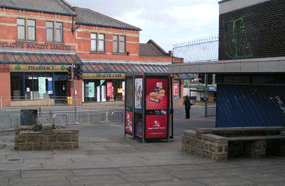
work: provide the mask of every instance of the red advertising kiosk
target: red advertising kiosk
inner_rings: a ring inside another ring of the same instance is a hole
[[[139,73],[130,73],[125,76],[126,87],[125,90],[126,94],[125,105],[125,126],[124,128],[125,136],[128,134],[132,136],[136,140],[141,142],[145,142],[157,140],[166,140],[173,139],[173,115],[171,111],[173,111],[172,94],[172,77],[168,74],[161,74]]]

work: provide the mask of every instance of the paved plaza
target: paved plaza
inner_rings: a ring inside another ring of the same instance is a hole
[[[158,185],[162,186],[173,185],[201,186],[240,185],[253,186],[258,185],[263,186],[267,185],[274,186],[285,185],[285,157],[272,157],[261,159],[247,159],[243,158],[231,159],[227,162],[220,163],[194,156],[183,154],[181,150],[181,134],[183,130],[215,126],[215,118],[197,118],[193,117],[189,120],[175,118],[174,125],[179,129],[174,132],[174,139],[169,142],[141,143],[134,141],[128,135],[124,139],[123,124],[107,123],[82,124],[78,125],[69,125],[68,128],[79,129],[79,150],[71,151],[14,151],[13,132],[0,134],[0,185],[51,185],[74,185],[78,186],[105,185],[133,185],[137,186],[144,185]]]

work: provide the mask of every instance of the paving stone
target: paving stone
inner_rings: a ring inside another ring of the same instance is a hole
[[[19,177],[20,179],[20,171],[0,171],[0,179],[7,178],[12,178]]]
[[[40,163],[33,163],[29,164],[21,163],[16,164],[4,163],[0,163],[0,170],[42,170],[42,167]]]
[[[214,171],[214,173],[225,176],[226,175],[257,175],[262,174],[257,171],[254,171],[248,170],[241,168],[235,168],[233,169],[216,169],[211,171]]]
[[[175,186],[173,185],[178,186],[206,186],[203,184],[199,183],[192,180],[182,180],[176,179],[172,181],[162,182],[150,182],[146,184],[149,186]]]
[[[39,153],[39,155],[37,151],[33,151],[33,152],[23,154],[19,154],[7,155],[7,159],[51,159],[53,158],[53,154],[45,154]]]
[[[25,159],[23,160],[24,164],[25,164],[40,163],[38,164],[45,163],[49,160],[54,160],[52,159]]]
[[[203,178],[192,179],[195,181],[199,183],[208,185],[213,186],[232,186],[247,185],[251,185],[253,186],[253,182],[237,177],[233,176],[223,176],[219,177]]]
[[[182,171],[175,171],[167,173],[177,178],[182,179],[199,178],[206,177],[204,178],[209,177],[217,177],[218,175],[213,172],[209,171],[201,170],[189,171],[185,171],[186,170]]]
[[[138,182],[142,183],[145,182],[162,181],[170,181],[175,179],[176,178],[168,174],[161,172],[155,172],[153,173],[147,173],[131,174],[127,174],[119,175],[123,178],[129,182]]]
[[[11,178],[9,184],[9,185],[18,186],[35,185],[50,185],[48,186],[56,185],[61,186],[66,185],[70,186],[70,184],[66,178],[64,177],[47,177],[45,178]]]
[[[243,179],[249,180],[255,183],[264,184],[266,183],[267,184],[283,182],[285,182],[285,177],[281,175],[273,174],[260,174],[256,175],[239,175],[240,178]]]
[[[94,169],[78,170],[72,170],[73,173],[77,176],[82,176],[97,175],[109,175],[118,174],[122,174],[122,172],[116,169],[112,168],[107,168],[109,169]]]
[[[53,153],[55,155],[64,155],[68,154],[75,155],[82,155],[80,154],[84,155],[85,154],[86,155],[87,154],[85,150],[54,150]],[[80,148],[80,145],[79,146]]]
[[[107,142],[111,142],[108,138],[96,137],[84,137],[86,138],[82,137],[79,137],[79,142],[81,138],[82,139],[87,139],[87,141],[92,142],[102,142],[106,143]]]
[[[95,175],[97,176],[91,175],[93,176],[85,176],[67,177],[67,178],[71,184],[91,184],[95,185],[101,183],[101,184],[116,183],[125,183],[125,180],[120,177],[116,175]]]
[[[162,166],[160,167],[168,171],[172,171],[187,170],[202,170],[207,168],[196,165],[191,164],[189,165],[172,165]]]
[[[123,147],[134,148],[134,146],[125,144],[115,143],[100,143],[103,145],[107,147],[111,147],[109,148],[114,147]]]
[[[122,183],[124,184],[117,183],[113,184],[107,183],[109,184],[96,184],[96,186],[147,186],[145,184],[141,183]],[[94,186],[94,184],[85,184],[85,186]]]
[[[0,162],[3,163],[16,164],[20,163],[24,163],[24,160],[21,158],[14,158],[16,159],[11,158],[7,159],[8,158],[4,159],[1,161]]]
[[[104,148],[104,145],[96,145],[92,143],[79,143],[79,150],[106,150],[108,149]]]
[[[110,154],[117,154],[118,152],[112,149],[108,149],[106,150],[86,150],[86,154],[89,155],[95,155]]]
[[[48,170],[59,170],[74,169],[91,168],[93,168],[92,162],[88,160],[80,160],[75,163],[71,162],[73,161],[68,162],[56,163],[57,162],[49,163],[44,163],[42,164],[43,168],[43,169]]]
[[[95,167],[93,168],[106,168],[110,167],[110,168],[114,167],[113,168],[117,167],[119,168],[128,167],[145,166],[147,166],[139,161],[122,161],[118,162],[112,161],[108,161],[102,162],[104,161],[97,161],[99,162],[94,162],[91,164]]]
[[[141,162],[146,165],[152,166],[157,165],[180,165],[189,164],[193,164],[196,163],[192,160],[191,159],[187,160],[153,160],[151,161],[142,159]]]
[[[39,171],[21,171],[21,176],[22,178],[35,177],[45,177],[43,178],[50,177],[58,177],[73,176],[72,172],[68,170],[43,170]]]
[[[3,186],[8,186],[9,184],[9,179],[7,178],[0,178],[0,185]]]
[[[163,168],[155,166],[148,166],[146,167],[130,167],[122,168],[118,168],[118,170],[122,171],[122,172],[127,174],[136,173],[148,173],[157,172],[161,172],[166,171]]]
[[[199,165],[199,166],[204,167],[207,169],[222,169],[229,168],[227,169],[242,167],[234,164],[228,163],[202,163],[200,164]]]

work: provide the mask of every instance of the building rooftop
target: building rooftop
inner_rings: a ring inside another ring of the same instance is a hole
[[[0,0],[0,7],[7,8],[23,10],[48,13],[53,13],[65,15],[76,15],[75,12],[72,11],[71,7],[68,6],[65,1],[59,0]]]
[[[140,43],[139,46],[140,47],[139,52],[140,56],[164,56],[163,54],[156,49],[153,45],[149,44],[144,44]]]
[[[107,16],[89,9],[76,7],[77,13],[77,24],[89,25],[96,26],[106,27],[122,29],[133,30],[141,31],[141,29],[139,28],[120,21]]]

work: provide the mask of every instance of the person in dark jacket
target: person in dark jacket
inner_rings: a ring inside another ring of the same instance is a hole
[[[186,99],[185,99],[183,104],[185,105],[186,118],[184,119],[189,119],[190,117],[191,102],[190,101],[188,97],[188,95],[186,95]]]

